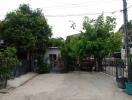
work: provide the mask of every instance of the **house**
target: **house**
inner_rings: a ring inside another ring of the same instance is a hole
[[[50,64],[52,68],[55,68],[57,65],[59,57],[61,56],[61,52],[59,48],[57,47],[48,47],[48,50],[47,48],[46,52],[44,56],[44,59],[45,63],[49,64],[49,66]]]
[[[76,33],[78,34],[75,34],[67,36],[66,41],[68,41],[72,38],[75,38],[80,37],[81,33]]]
[[[127,44],[128,48],[128,54],[132,54],[132,20],[128,22],[128,28],[127,26],[128,30],[127,29],[128,33],[127,35],[128,37],[127,36],[128,40],[127,39],[128,43],[128,46]],[[125,61],[126,61],[125,57],[126,59],[125,53],[126,55],[125,48],[125,41],[124,37],[125,37],[124,29],[124,25],[123,24],[119,30],[119,33],[120,31],[123,35],[123,39],[122,40],[123,44],[123,48],[121,50],[121,58]],[[130,78],[131,74],[130,76],[131,69],[127,68],[129,67],[127,65],[124,73],[126,77],[129,76]],[[129,75],[128,76],[128,74],[129,74]]]
[[[128,22],[128,45],[130,54],[132,54],[132,21]],[[125,44],[124,39],[125,41],[124,37],[125,37],[124,31],[124,27],[123,24],[119,30],[119,33],[120,31],[123,35],[123,39],[122,40],[123,44],[124,44]],[[123,47],[121,50],[121,58],[124,59],[125,59],[125,48],[124,50],[125,46],[125,45],[123,45]]]

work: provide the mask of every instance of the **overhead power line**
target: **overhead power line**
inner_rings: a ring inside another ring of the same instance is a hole
[[[94,6],[92,7],[96,6],[100,6],[107,3],[112,3],[113,1],[107,1],[103,0],[105,1],[103,3],[99,2],[90,2],[77,4],[66,4],[58,6],[54,6],[50,7],[52,6],[47,7],[43,7],[44,9],[51,10],[59,10],[66,9],[75,8],[79,8],[84,7],[82,8],[86,7],[90,7]],[[117,0],[114,2],[118,3],[119,0]],[[117,1],[117,2],[116,2],[116,1]]]
[[[102,13],[99,12],[97,13],[84,13],[74,14],[60,15],[44,15],[47,17],[68,17],[77,16],[81,16],[94,15],[99,15],[103,13],[101,12]],[[123,12],[123,10],[121,9],[119,10],[118,10],[107,12],[102,12],[105,14],[114,14],[118,12]],[[127,9],[131,8],[132,6],[131,4],[128,8],[127,6]]]
[[[47,17],[66,17],[79,16],[83,16],[94,15],[98,15],[102,14],[102,12],[98,12],[96,13],[85,13],[71,14],[67,14],[63,15],[65,14],[52,15],[44,15]],[[121,9],[119,10],[111,11],[107,12],[103,12],[105,14],[114,14],[118,12],[123,12],[123,10]],[[128,9],[132,8],[132,5],[131,5],[126,8]],[[0,14],[1,17],[2,15],[2,14]],[[0,10],[2,10],[1,8]],[[5,10],[5,9],[4,8],[4,10]],[[4,13],[3,15],[4,16]]]
[[[44,15],[47,17],[70,17],[79,16],[83,16],[94,15],[98,15],[102,14],[102,12],[99,12],[95,13],[83,13],[73,14],[69,14],[63,15],[65,14],[52,15]],[[114,14],[119,12],[123,12],[123,10],[121,9],[119,10],[111,11],[107,12],[103,12],[103,14]],[[132,8],[132,5],[131,5],[126,8],[128,9]],[[2,14],[1,15],[2,17]]]
[[[81,3],[72,3],[72,2],[71,3],[69,2],[69,3],[67,3],[65,2],[63,3],[63,1],[55,1],[55,0],[49,0],[50,2],[60,3],[61,5],[57,5],[56,6],[54,5],[54,6],[45,6],[43,8],[47,10],[62,10],[62,9],[79,8],[83,7],[84,8],[84,7],[92,7],[93,6],[94,7],[94,6],[98,6],[98,5],[100,6],[107,3],[112,3],[113,1],[110,0],[110,1],[109,0],[102,0],[103,1],[103,3],[102,2],[95,2],[95,1],[91,0],[90,1],[86,1]],[[120,0],[116,0],[114,2],[118,3],[118,1],[120,1]],[[9,9],[0,9],[0,10],[9,10]],[[116,2],[117,1],[117,2]]]
[[[68,17],[77,16],[81,16],[94,15],[99,15],[103,13],[83,13],[81,14],[74,14],[62,15],[44,15],[47,17]],[[104,14],[108,13],[106,14],[110,13],[114,14],[116,12],[103,12]]]

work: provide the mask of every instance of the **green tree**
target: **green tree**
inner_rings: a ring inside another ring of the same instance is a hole
[[[0,52],[0,80],[6,80],[11,77],[11,73],[14,67],[16,67],[16,65],[20,63],[16,56],[16,49],[12,47],[7,47],[5,50],[1,51]]]
[[[12,46],[16,47],[18,52],[21,53],[26,53],[28,57],[32,55],[34,53],[38,54],[42,54],[44,53],[46,48],[48,44],[47,41],[48,43],[49,38],[52,34],[51,33],[51,29],[47,22],[47,21],[44,16],[41,9],[34,9],[36,10],[31,9],[29,5],[25,4],[21,4],[18,9],[7,14],[5,19],[2,21],[3,25],[4,26],[0,28],[2,32],[1,31],[0,35],[4,41],[7,46]]]
[[[65,62],[65,66],[69,69],[67,70],[72,70],[75,68],[72,68],[76,66],[74,65],[76,60],[81,58],[83,55],[85,45],[83,39],[84,38],[80,35],[79,37],[69,37],[71,38],[66,41],[64,46],[62,47],[61,51],[63,58],[64,56]]]
[[[115,51],[119,51],[121,47],[121,37],[120,33],[114,33],[114,29],[116,25],[115,18],[109,16],[108,15],[105,19],[103,15],[99,15],[97,19],[93,20],[92,18],[92,20],[87,17],[85,17],[83,24],[83,36],[85,39],[85,44],[86,46],[84,50],[85,53],[90,55],[94,57],[97,63],[96,64],[96,69],[97,71],[101,71],[102,69],[102,59],[109,54],[115,52]]]
[[[65,41],[64,40],[62,37],[57,37],[59,38],[50,38],[49,42],[49,46],[53,47],[51,46],[56,47],[57,47],[61,48],[64,44]]]

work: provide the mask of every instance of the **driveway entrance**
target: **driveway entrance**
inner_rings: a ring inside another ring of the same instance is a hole
[[[105,73],[85,72],[71,72],[73,73],[63,74],[56,74],[52,73],[50,74],[46,74],[40,75],[36,77],[27,83],[20,87],[12,91],[8,94],[0,94],[0,100],[132,100],[132,96],[127,95],[124,91],[118,88],[114,77],[109,76],[104,74]]]

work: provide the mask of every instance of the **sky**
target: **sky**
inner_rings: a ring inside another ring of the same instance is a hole
[[[116,18],[117,26],[115,29],[116,32],[123,23],[123,14],[121,11],[123,8],[123,4],[122,0],[0,0],[0,20],[4,19],[6,14],[7,13],[14,10],[18,8],[20,4],[29,4],[32,9],[40,8],[43,9],[43,12],[48,22],[48,23],[52,28],[53,37],[62,37],[66,40],[66,36],[79,33],[82,29],[82,24],[85,16],[87,16],[91,18],[97,18],[103,11],[105,17],[106,16],[112,16]],[[128,20],[131,20],[132,18],[132,0],[127,0],[128,6]],[[74,22],[75,24],[75,29],[71,28],[71,26]]]

